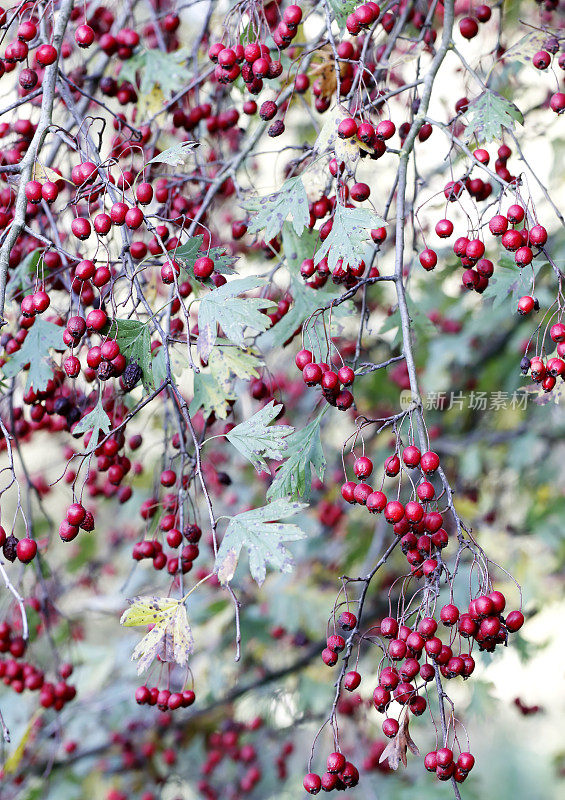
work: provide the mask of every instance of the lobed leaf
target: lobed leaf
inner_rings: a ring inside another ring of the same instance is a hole
[[[320,424],[325,408],[312,422],[303,429],[292,433],[286,440],[288,457],[278,469],[275,477],[267,492],[267,498],[271,500],[287,497],[295,499],[301,497],[308,499],[311,487],[312,469],[322,481],[325,473],[326,462],[323,451],[320,434]]]
[[[258,472],[267,471],[268,467],[264,457],[280,460],[288,446],[285,440],[294,431],[293,427],[286,425],[269,426],[271,422],[276,418],[282,406],[275,405],[274,399],[248,419],[229,431],[226,437],[246,459],[250,461]]]
[[[357,265],[364,257],[367,246],[371,241],[370,230],[387,224],[375,213],[369,209],[356,207],[350,208],[338,203],[334,214],[332,230],[315,254],[314,261],[317,265],[327,254],[329,269],[333,270],[341,258],[344,264]]]
[[[280,232],[286,219],[290,216],[292,220],[292,224],[296,234],[300,235],[309,223],[309,211],[308,198],[301,177],[287,179],[279,191],[245,204],[247,209],[254,212],[248,227],[248,232],[253,233],[265,229],[264,240],[268,242]]]
[[[89,444],[96,445],[98,442],[100,432],[107,433],[111,430],[111,421],[103,407],[101,397],[92,411],[81,418],[73,429],[73,435],[76,435],[92,431],[92,435]]]
[[[305,534],[294,524],[280,523],[279,519],[284,519],[294,515],[307,506],[303,504],[280,499],[260,508],[248,511],[231,518],[217,553],[214,570],[223,584],[229,583],[235,572],[241,550],[244,546],[248,553],[250,572],[254,580],[260,585],[265,580],[267,564],[282,572],[290,572],[294,564],[290,552],[282,543],[286,541],[295,541],[305,538]]]
[[[27,335],[19,350],[12,354],[2,369],[6,377],[14,377],[20,373],[27,364],[29,364],[26,387],[26,392],[31,386],[36,391],[42,391],[46,388],[49,381],[53,376],[53,370],[49,361],[51,349],[63,351],[67,348],[63,341],[64,328],[43,320],[41,316],[37,316],[32,327],[27,331]]]
[[[206,361],[216,341],[219,325],[229,340],[243,347],[245,343],[244,333],[247,328],[260,332],[266,330],[270,323],[269,318],[260,311],[272,306],[272,301],[261,298],[242,298],[237,296],[243,293],[255,289],[262,284],[262,280],[251,276],[233,280],[213,290],[202,299],[199,306],[198,319],[199,335],[197,345],[199,355]]]
[[[131,607],[125,611],[119,623],[125,626],[135,626],[151,624],[155,626],[139,641],[132,654],[132,660],[138,659],[138,675],[148,669],[155,658],[159,657],[161,661],[177,663],[181,667],[187,664],[189,656],[194,651],[194,642],[184,602],[170,598],[148,597],[139,597],[131,602]]]
[[[501,138],[504,129],[513,130],[515,122],[524,123],[523,115],[516,105],[494,91],[487,90],[470,102],[466,113],[467,123],[464,133],[464,138],[468,141],[475,137],[478,143],[487,143]]]

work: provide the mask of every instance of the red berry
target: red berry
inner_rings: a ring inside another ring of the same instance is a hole
[[[398,623],[395,618],[389,617],[385,617],[381,622],[380,629],[381,635],[386,638],[393,638],[397,635],[399,627],[398,628]]]
[[[374,491],[367,497],[366,502],[366,506],[368,510],[372,513],[379,513],[383,511],[387,504],[387,499],[383,492],[379,491]]]
[[[508,227],[508,221],[506,217],[500,214],[496,214],[489,222],[489,229],[492,234],[496,236],[502,235],[507,231]]]
[[[354,381],[355,377],[355,373],[349,366],[344,366],[339,369],[337,374],[340,382],[343,386],[350,386]]]
[[[548,68],[551,62],[551,55],[546,51],[542,50],[535,53],[532,59],[532,63],[535,68],[540,70],[544,70]]]
[[[436,751],[437,761],[438,766],[446,767],[453,762],[453,753],[451,749],[446,747],[442,747]]]
[[[71,224],[71,228],[72,232],[78,239],[82,240],[86,240],[90,236],[91,232],[91,225],[89,221],[85,218],[77,217]]]
[[[355,615],[349,611],[345,611],[340,614],[338,621],[339,624],[342,629],[348,631],[352,630],[356,627],[357,623],[357,619]]]
[[[396,131],[396,127],[394,123],[390,120],[383,120],[379,122],[376,128],[376,135],[380,138],[386,140],[390,139],[394,135]]]
[[[337,653],[342,651],[345,647],[345,641],[342,636],[335,634],[327,638],[327,647],[331,650]]]
[[[341,772],[344,768],[346,764],[346,759],[344,755],[338,752],[334,752],[329,755],[327,759],[327,771],[331,773],[337,773]]]
[[[543,226],[539,225],[535,225],[530,229],[529,234],[529,243],[537,246],[543,247],[547,241],[548,236],[546,230]]]
[[[355,502],[361,505],[365,505],[368,498],[372,493],[372,487],[365,483],[358,483],[355,487],[353,495]]]
[[[402,454],[402,458],[407,467],[412,468],[417,467],[420,462],[421,454],[419,448],[414,445],[410,445],[405,448]]]
[[[523,221],[525,214],[524,208],[518,204],[514,204],[509,207],[506,215],[509,222],[513,224],[517,224]]]
[[[516,632],[523,626],[524,622],[524,616],[521,611],[516,610],[509,613],[506,617],[505,623],[507,628],[510,632]]]
[[[535,299],[530,296],[523,296],[518,303],[518,312],[522,315],[526,315],[530,314],[535,307]]]
[[[389,738],[394,738],[399,730],[399,724],[397,720],[392,718],[388,718],[383,721],[382,728],[383,734]]]
[[[350,671],[345,674],[343,684],[345,689],[349,691],[353,691],[357,689],[361,682],[361,676],[358,672],[354,671]]]
[[[321,788],[321,781],[320,776],[314,773],[308,773],[304,778],[303,783],[304,789],[310,794],[318,794]]]
[[[565,111],[565,92],[557,92],[552,95],[550,102],[550,107],[555,113],[560,114]]]
[[[356,183],[351,187],[350,191],[350,195],[351,199],[357,202],[362,202],[368,199],[370,195],[370,189],[368,185],[364,183]]]
[[[440,619],[445,625],[450,626],[454,624],[458,621],[459,617],[459,609],[453,604],[450,604],[443,606],[440,612]]]
[[[464,752],[460,754],[460,755],[457,761],[457,766],[465,772],[469,772],[473,767],[475,763],[475,759],[471,753]]]
[[[108,319],[106,313],[101,309],[94,309],[87,315],[86,320],[86,324],[88,329],[96,331],[101,331],[107,323]]]
[[[391,501],[387,503],[384,511],[384,515],[386,519],[389,523],[396,523],[400,521],[404,515],[404,506],[398,501]]]
[[[346,118],[339,123],[337,131],[340,138],[345,139],[351,138],[356,135],[358,128],[357,124],[353,118]]]
[[[437,255],[434,250],[427,248],[420,253],[419,258],[421,265],[428,271],[433,270],[437,263]]]
[[[516,230],[512,229],[507,231],[502,235],[501,242],[504,248],[510,251],[515,251],[523,245],[523,240],[520,232]]]
[[[442,219],[436,224],[435,229],[437,235],[441,238],[447,238],[451,236],[453,232],[454,228],[453,224],[450,220],[446,219]]]
[[[19,540],[16,547],[16,553],[19,561],[26,564],[33,560],[37,552],[37,545],[36,541],[30,538],[24,538]]]
[[[83,24],[78,27],[75,32],[75,40],[80,48],[87,48],[91,46],[94,41],[95,36],[94,31],[89,25]]]
[[[57,51],[55,47],[49,44],[43,44],[37,49],[36,54],[36,59],[39,64],[44,67],[54,63],[57,59]]]
[[[460,32],[463,37],[469,40],[473,38],[477,35],[478,31],[478,23],[474,18],[470,17],[465,17],[460,20],[459,27]]]
[[[361,479],[366,478],[370,476],[373,470],[373,464],[371,460],[365,456],[361,456],[363,457],[357,458],[353,466],[353,470],[356,476]],[[564,328],[564,339],[565,337],[565,325]]]
[[[317,364],[313,363],[309,363],[303,368],[302,372],[304,383],[308,386],[314,386],[320,383],[323,374],[321,367]]]

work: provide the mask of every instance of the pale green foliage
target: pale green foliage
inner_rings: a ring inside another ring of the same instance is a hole
[[[287,180],[279,191],[248,203],[246,207],[253,212],[248,229],[249,234],[265,229],[264,240],[269,241],[280,232],[286,219],[290,216],[292,220],[292,224],[296,234],[300,235],[309,222],[309,213],[308,198],[301,177],[296,177]]]
[[[504,129],[513,130],[515,122],[524,123],[522,112],[511,102],[496,92],[487,90],[469,103],[469,107],[465,114],[467,122],[463,137],[468,141],[475,137],[478,143],[488,143],[496,139],[501,139]]]
[[[53,375],[52,367],[48,361],[51,349],[62,351],[66,349],[63,339],[64,328],[44,320],[41,316],[37,316],[32,327],[28,330],[27,335],[19,350],[13,354],[2,368],[5,376],[9,378],[14,377],[19,374],[25,365],[29,363],[29,368],[27,377],[26,390],[32,387],[36,392],[44,390]]]
[[[216,559],[214,569],[222,583],[228,584],[233,578],[241,549],[245,547],[248,553],[250,572],[252,577],[259,585],[265,580],[267,564],[282,572],[292,571],[293,563],[292,556],[282,542],[302,540],[305,535],[298,526],[278,521],[295,515],[304,508],[304,504],[281,499],[261,508],[249,510],[231,518],[222,540]]]

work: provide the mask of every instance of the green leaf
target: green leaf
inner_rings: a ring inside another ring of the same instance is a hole
[[[163,151],[148,161],[145,166],[155,163],[163,163],[176,167],[183,166],[191,155],[193,149],[199,144],[194,141],[185,141],[175,145]]]
[[[237,378],[248,379],[259,376],[257,369],[261,362],[257,354],[250,349],[242,350],[234,346],[217,344],[209,358],[209,371],[194,374],[194,396],[190,408],[191,414],[202,407],[206,416],[213,411],[219,418],[223,419],[227,418],[228,401],[236,400],[237,396],[234,392],[234,383]]]
[[[241,298],[236,295],[255,289],[262,284],[262,280],[251,276],[231,281],[213,290],[200,301],[198,315],[199,335],[197,345],[199,354],[203,360],[207,359],[216,341],[218,324],[229,340],[243,347],[245,346],[244,332],[248,328],[260,332],[266,330],[270,324],[270,319],[259,310],[273,306],[272,301],[261,298]]]
[[[341,204],[337,204],[333,220],[333,225],[330,233],[315,254],[314,261],[318,264],[327,254],[330,271],[334,269],[340,259],[346,264],[356,265],[364,258],[366,249],[371,240],[370,235],[371,229],[386,225],[385,221],[369,209],[356,207],[348,208]]]
[[[246,208],[254,213],[248,227],[248,232],[252,233],[265,229],[264,240],[268,242],[280,232],[286,219],[291,216],[294,230],[299,236],[309,222],[309,208],[308,199],[301,177],[296,177],[287,180],[279,191],[256,200],[251,201],[246,204]]]
[[[200,371],[202,372],[194,374],[194,390],[193,399],[190,405],[190,413],[192,414],[202,408],[205,416],[209,416],[213,411],[219,419],[227,419],[228,401],[237,399],[231,391],[226,392],[213,374]]]
[[[287,448],[286,437],[293,433],[294,428],[287,425],[269,426],[281,409],[281,405],[275,405],[273,400],[247,420],[239,424],[228,433],[226,437],[246,459],[250,461],[258,472],[269,470],[264,457],[279,460],[283,458],[283,453]]]
[[[136,74],[139,73],[139,91],[141,95],[149,95],[155,87],[159,86],[166,98],[184,87],[189,79],[189,72],[185,63],[190,55],[187,50],[182,49],[169,53],[164,52],[158,49],[141,50],[121,65],[120,79],[136,85]]]
[[[155,378],[153,370],[153,358],[151,350],[151,332],[150,323],[127,319],[114,319],[108,328],[107,335],[113,338],[117,341],[124,356],[131,362],[136,362],[142,370],[142,379],[144,387],[147,391],[155,390]]]
[[[155,625],[142,639],[132,653],[132,660],[138,659],[138,674],[148,669],[154,659],[158,657],[162,662],[173,662],[182,667],[187,664],[189,656],[194,651],[194,642],[184,602],[170,598],[148,597],[139,597],[134,599],[130,608],[125,611],[119,623],[125,626]]]
[[[293,227],[287,222],[283,225],[282,234],[282,246],[289,270],[299,273],[302,262],[308,258],[313,258],[319,237],[318,231],[304,230],[300,235],[296,233]]]
[[[306,537],[298,526],[278,521],[294,515],[307,506],[303,504],[280,499],[261,508],[248,511],[231,518],[217,554],[214,570],[223,584],[229,583],[233,577],[242,547],[247,548],[251,575],[259,585],[265,580],[267,564],[282,572],[291,572],[293,565],[291,554],[282,543],[286,541],[296,541]]]
[[[32,386],[35,391],[43,391],[47,386],[48,382],[53,376],[53,369],[49,362],[49,350],[54,349],[60,351],[67,349],[63,339],[64,328],[43,320],[41,316],[37,316],[33,325],[29,330],[20,350],[13,354],[3,367],[5,377],[15,377],[29,362],[29,367],[26,386],[26,391]]]
[[[234,272],[232,266],[238,258],[228,255],[223,247],[216,247],[212,248],[206,253],[202,251],[203,235],[198,235],[192,238],[174,250],[174,258],[178,262],[188,271],[192,271],[195,261],[200,257],[207,254],[214,262],[214,267],[215,271],[223,274],[229,274]]]
[[[496,308],[502,305],[509,298],[516,302],[524,294],[529,292],[532,278],[532,266],[535,277],[542,266],[548,262],[538,263],[522,270],[515,264],[514,260],[502,253],[495,268],[493,276],[489,280],[489,284],[483,294],[483,299],[492,299],[492,307]]]
[[[90,445],[97,445],[100,432],[107,433],[111,430],[111,421],[103,407],[101,398],[100,397],[94,409],[82,418],[73,429],[73,434],[76,435],[92,431],[92,435],[89,442]]]
[[[503,129],[512,130],[516,121],[523,125],[524,121],[521,111],[511,102],[499,94],[488,89],[471,102],[465,115],[468,121],[464,133],[464,138],[468,141],[475,136],[479,143],[485,143],[502,138]]]
[[[285,343],[296,333],[315,310],[327,306],[341,294],[342,289],[314,289],[306,284],[299,274],[300,265],[305,258],[313,257],[318,235],[306,230],[298,237],[290,225],[285,224],[282,235],[283,249],[291,276],[290,293],[292,297],[292,306],[280,321],[260,337],[259,342],[265,350]],[[350,313],[352,305],[348,301],[335,308],[332,315],[333,323]],[[314,348],[315,356],[324,359],[326,354],[316,352],[317,341],[308,343],[310,349]]]
[[[328,0],[328,4],[331,9],[333,18],[336,20],[340,28],[341,29],[345,28],[347,17],[359,6],[357,0]]]
[[[230,392],[236,377],[247,380],[259,376],[258,368],[262,362],[256,352],[250,349],[243,350],[235,346],[223,345],[216,345],[209,358],[209,366],[211,373],[225,392]]]
[[[321,481],[323,480],[326,464],[320,437],[320,424],[325,408],[312,422],[303,429],[290,435],[286,441],[288,455],[284,463],[280,466],[272,483],[267,492],[267,498],[270,500],[287,497],[295,499],[299,497],[309,498],[313,469]]]
[[[6,290],[6,295],[11,299],[18,290],[28,291],[26,290],[32,286],[37,273],[37,266],[44,250],[40,249],[36,249],[27,255],[15,270],[11,271]]]

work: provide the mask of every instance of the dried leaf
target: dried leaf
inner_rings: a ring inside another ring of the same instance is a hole
[[[389,766],[396,771],[401,761],[405,768],[407,765],[407,759],[406,754],[408,749],[414,755],[419,755],[419,750],[409,734],[409,715],[405,712],[401,726],[397,734],[389,743],[385,748],[380,756],[379,763],[385,762],[388,758]]]

